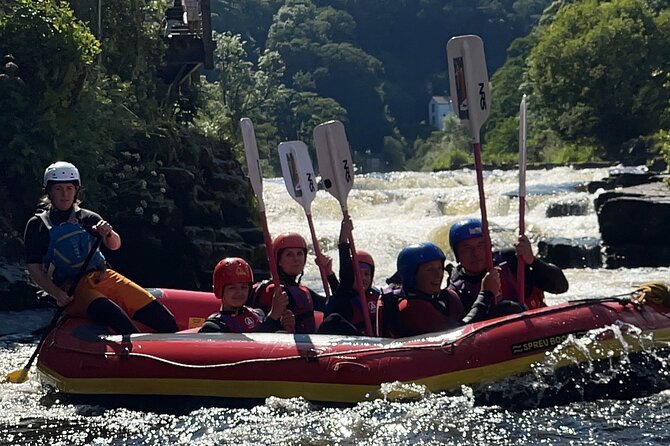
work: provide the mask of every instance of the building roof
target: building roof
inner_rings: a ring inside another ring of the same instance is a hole
[[[446,104],[451,103],[451,98],[444,96],[432,96],[431,100],[439,104]]]

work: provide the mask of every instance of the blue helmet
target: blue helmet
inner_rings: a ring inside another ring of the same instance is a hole
[[[468,218],[457,222],[452,225],[449,232],[449,241],[451,249],[457,261],[458,261],[457,249],[457,244],[465,240],[483,237],[483,234],[481,220],[477,218]]]
[[[410,245],[402,249],[397,258],[397,268],[403,288],[408,289],[412,289],[415,284],[415,277],[419,266],[425,263],[436,260],[445,261],[446,257],[441,248],[434,244],[429,242],[424,242]]]

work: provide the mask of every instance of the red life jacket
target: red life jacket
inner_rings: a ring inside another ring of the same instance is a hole
[[[449,314],[452,309],[460,307],[452,300],[458,300],[458,296],[454,292],[445,290],[438,297],[420,296],[406,296],[401,289],[394,289],[390,293],[386,292],[380,297],[378,307],[378,328],[380,336],[389,337],[406,337],[447,330],[459,326],[459,320],[463,317],[461,305],[461,315]]]
[[[518,302],[527,308],[530,309],[546,306],[544,299],[544,292],[540,288],[534,287],[526,288],[524,299],[519,299],[516,275],[511,269],[507,263],[502,263],[500,266],[502,271],[501,284],[501,294],[504,299],[512,300]]]
[[[283,284],[289,299],[288,309],[293,312],[295,319],[295,333],[300,334],[310,334],[316,332],[316,323],[314,311],[314,306],[310,291],[305,285],[289,285]],[[271,310],[274,291],[274,283],[266,280],[255,285],[247,304],[252,307],[260,308],[268,314]]]
[[[261,310],[254,309],[244,306],[237,314],[233,314],[230,312],[222,312],[216,313],[208,317],[206,322],[212,322],[219,326],[222,332],[241,333],[254,332],[263,322],[264,316]]]

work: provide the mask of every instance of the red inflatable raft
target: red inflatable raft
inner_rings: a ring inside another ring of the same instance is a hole
[[[555,368],[650,348],[641,342],[640,329],[647,343],[660,344],[670,340],[670,308],[651,303],[635,305],[626,300],[610,299],[575,301],[469,325],[453,330],[413,338],[393,339],[325,335],[257,334],[200,334],[189,330],[173,334],[138,334],[122,336],[104,334],[103,328],[83,319],[66,319],[48,337],[39,354],[38,369],[44,380],[62,393],[80,395],[165,395],[254,399],[270,397],[303,397],[313,401],[350,403],[382,397],[382,383],[414,383],[434,392],[493,382],[529,371],[532,364],[542,362],[548,351],[563,343],[569,335],[581,336],[590,330],[611,326],[617,329],[600,331],[586,351],[581,346],[568,354],[564,364],[556,363]],[[210,293],[163,289],[154,291],[176,316],[181,329],[193,328],[218,309],[219,301]]]

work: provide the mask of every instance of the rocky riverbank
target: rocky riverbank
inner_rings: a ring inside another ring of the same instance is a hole
[[[651,172],[638,168],[613,168],[609,177],[602,180],[589,183],[585,188],[591,193],[599,192],[594,199],[594,207],[599,223],[601,238],[573,239],[558,238],[542,241],[538,244],[539,256],[563,268],[597,268],[603,266],[610,268],[657,267],[670,265],[670,175]],[[584,211],[583,203],[565,203],[564,205],[551,207],[547,210],[548,216],[577,215]]]

